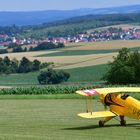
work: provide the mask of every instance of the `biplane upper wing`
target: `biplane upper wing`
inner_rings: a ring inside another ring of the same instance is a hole
[[[92,96],[98,94],[103,94],[114,93],[129,92],[138,92],[136,93],[140,92],[140,88],[136,87],[118,87],[114,88],[99,88],[95,89],[83,90],[76,91],[76,93],[77,93],[84,96]]]
[[[84,113],[80,113],[77,115],[83,118],[90,118],[88,119],[92,118],[90,119],[95,118],[109,117],[113,117],[117,116],[117,115],[110,111],[101,111],[97,112],[94,112],[90,113],[92,112]]]
[[[84,96],[92,96],[97,94],[101,94],[100,93],[93,89],[88,89],[90,90],[80,90],[75,92],[77,93]]]
[[[136,87],[118,87],[114,88],[104,88],[94,89],[101,94],[115,93],[128,92],[138,92],[136,93],[140,92],[140,88]]]

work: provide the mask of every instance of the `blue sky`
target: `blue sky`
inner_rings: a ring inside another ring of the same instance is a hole
[[[113,7],[127,5],[131,5],[140,4],[140,0],[0,0],[0,11],[26,11],[43,10],[67,10],[83,8],[98,8],[109,7]]]

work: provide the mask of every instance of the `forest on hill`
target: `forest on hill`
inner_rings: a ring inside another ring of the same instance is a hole
[[[32,25],[38,25],[46,22],[47,23],[54,22],[67,19],[74,17],[89,15],[101,15],[117,13],[115,14],[135,13],[139,13],[140,11],[140,5],[136,4],[138,5],[131,5],[115,7],[101,8],[84,8],[69,10],[51,10],[33,11],[0,11],[0,26],[9,26],[15,24],[19,26]]]
[[[44,23],[40,25],[21,26],[14,25],[12,26],[4,26],[6,27],[1,26],[0,29],[0,34],[13,34],[19,36],[35,38],[41,38],[45,36],[54,37],[64,37],[73,36],[80,33],[85,33],[87,30],[96,28],[101,27],[112,25],[128,23],[132,24],[134,23],[138,25],[139,25],[140,21],[140,13],[134,13],[132,14],[117,14],[99,15],[91,15],[83,16],[72,18],[65,20],[49,23]]]

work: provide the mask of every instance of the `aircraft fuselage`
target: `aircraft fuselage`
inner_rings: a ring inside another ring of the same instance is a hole
[[[108,106],[109,106],[111,112],[112,112],[119,116],[126,116],[131,118],[138,119],[140,120],[140,102],[132,97],[126,94],[117,94],[109,93],[111,94],[107,94],[104,98],[104,104]]]

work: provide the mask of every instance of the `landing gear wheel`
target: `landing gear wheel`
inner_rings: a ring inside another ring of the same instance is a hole
[[[125,120],[121,120],[120,122],[121,126],[126,126],[126,121]]]
[[[104,123],[101,119],[99,122],[99,127],[103,127],[104,125]]]

